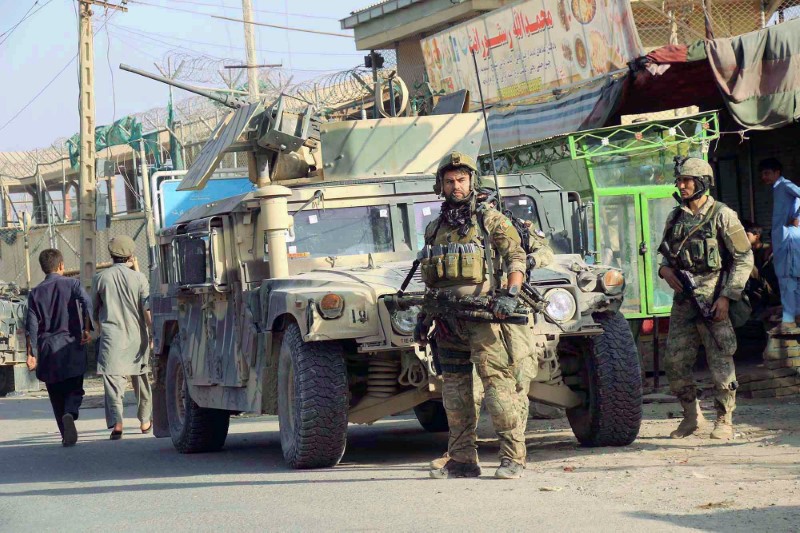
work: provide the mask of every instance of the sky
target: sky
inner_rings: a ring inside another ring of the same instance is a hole
[[[168,96],[167,86],[118,69],[120,62],[156,73],[154,62],[163,63],[163,57],[172,51],[189,55],[236,59],[245,64],[243,24],[211,18],[210,14],[242,19],[241,0],[128,0],[128,12],[106,13],[102,7],[94,7],[96,125],[108,124],[126,115],[166,105]],[[77,0],[0,0],[0,152],[49,147],[57,138],[70,136],[79,131],[77,58],[70,64],[77,52]],[[279,63],[293,71],[294,81],[320,76],[326,71],[346,70],[362,63],[364,52],[357,52],[353,39],[255,26],[257,55],[260,64]],[[372,4],[374,0],[253,0],[254,21],[349,35],[352,30],[342,30],[339,21],[354,11]],[[7,122],[42,90],[41,94],[12,121]],[[175,99],[187,98],[190,94],[176,89]],[[13,30],[8,31],[27,14],[29,18]]]

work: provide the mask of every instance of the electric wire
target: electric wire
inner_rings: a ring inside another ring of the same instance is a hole
[[[52,2],[52,0],[48,0],[43,4],[40,5],[39,8],[32,12],[30,11],[39,4],[39,0],[36,0],[34,3],[23,16],[23,18],[7,30],[0,35],[0,45],[4,44],[21,24],[33,16],[40,11],[45,7]]]
[[[315,19],[331,20],[338,21],[339,19],[335,17],[324,16],[320,15],[312,15],[297,13],[287,13],[276,11],[254,8],[253,11],[262,13],[283,15],[287,14],[292,17]],[[232,9],[238,11],[242,8],[234,6],[230,6],[223,4],[222,0],[220,0],[220,4],[219,6],[212,4],[189,0],[172,0],[172,2],[202,6],[213,7],[221,7],[225,9]]]
[[[31,105],[36,101],[47,88],[49,88],[78,57],[78,52],[72,56],[68,63],[63,66],[46,84],[43,88],[32,97],[28,102],[0,127],[0,131],[2,131],[17,118]],[[106,17],[106,21],[98,30],[94,32],[94,37],[102,30],[113,15]]]
[[[349,34],[338,33],[322,31],[303,28],[276,25],[252,21],[251,22],[240,19],[215,15],[204,12],[180,8],[172,6],[166,6],[138,0],[127,0],[131,3],[163,9],[203,16],[218,19],[244,23],[261,26],[300,32],[339,37],[352,38],[353,36]]]
[[[230,48],[238,50],[247,50],[242,46],[230,46],[218,43],[213,43],[204,41],[200,41],[169,35],[163,33],[147,31],[137,28],[131,28],[125,25],[111,24],[112,27],[118,30],[127,31],[141,35],[160,37],[166,39],[185,42],[195,44],[223,48]],[[257,52],[273,54],[296,55],[329,56],[345,56],[360,57],[364,54],[356,52],[327,52],[321,51],[305,52],[282,50],[256,49]]]

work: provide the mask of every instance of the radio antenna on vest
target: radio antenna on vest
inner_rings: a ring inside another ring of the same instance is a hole
[[[497,197],[497,207],[502,213],[502,208],[497,171],[490,133],[482,87],[476,55],[475,51],[473,49],[472,56],[477,83],[483,117],[485,125],[486,134],[495,186],[495,193]]]

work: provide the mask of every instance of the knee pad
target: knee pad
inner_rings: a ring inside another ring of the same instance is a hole
[[[486,407],[490,414],[496,431],[506,431],[512,429],[516,426],[518,415],[515,409],[517,405],[514,398],[502,398],[495,387],[486,391],[485,398]]]

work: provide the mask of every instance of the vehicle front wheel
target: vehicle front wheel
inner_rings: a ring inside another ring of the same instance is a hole
[[[581,444],[588,446],[623,446],[631,444],[637,438],[642,418],[642,385],[638,352],[628,323],[619,312],[596,314],[593,318],[603,327],[604,333],[586,340],[582,352],[583,364],[580,373],[582,380],[581,390],[587,398],[583,405],[565,411],[574,434]]]
[[[174,447],[181,453],[197,453],[218,451],[223,447],[228,433],[230,412],[223,410],[199,407],[190,397],[186,375],[181,357],[181,347],[180,342],[176,340],[170,347],[167,361],[166,406],[170,434]]]
[[[445,409],[441,401],[429,400],[414,407],[414,412],[419,422],[424,429],[429,432],[445,432],[450,431]]]
[[[336,466],[345,452],[348,419],[348,380],[343,348],[338,342],[304,342],[299,326],[291,322],[285,331],[280,349],[278,371],[278,408],[281,444],[285,461],[292,468],[320,468]]]

